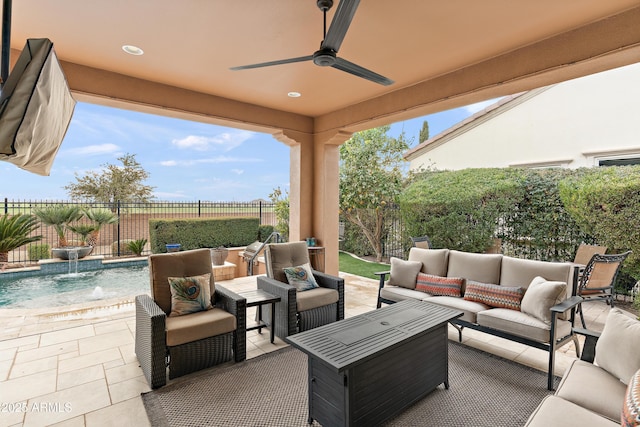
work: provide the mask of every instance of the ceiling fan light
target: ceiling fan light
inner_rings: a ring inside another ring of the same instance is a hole
[[[290,93],[289,91],[287,95],[292,98],[296,98],[301,96],[301,93],[295,91],[291,91]]]

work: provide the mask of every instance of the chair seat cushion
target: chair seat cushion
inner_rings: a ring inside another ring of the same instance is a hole
[[[574,360],[567,369],[557,390],[556,395],[617,422],[620,422],[622,408],[626,390],[626,385],[617,378],[598,366],[581,360]]]
[[[336,303],[339,299],[339,294],[337,290],[323,287],[320,287],[302,292],[298,292],[296,296],[297,306],[297,311],[300,312]]]
[[[564,427],[607,427],[619,426],[619,423],[615,423],[574,403],[565,400],[556,396],[547,396],[534,411],[531,415],[525,427],[544,427],[560,425]]]
[[[514,310],[501,308],[492,308],[492,309],[480,312],[477,316],[477,321],[479,325],[503,331],[515,335],[534,340],[543,343],[548,343],[550,338],[550,325],[532,316],[522,312]],[[571,325],[569,321],[557,320],[557,337],[568,336],[571,332]]]
[[[229,313],[219,308],[213,308],[209,310],[180,316],[166,318],[166,340],[167,346],[175,346],[226,333],[232,332],[237,328],[236,317]]]

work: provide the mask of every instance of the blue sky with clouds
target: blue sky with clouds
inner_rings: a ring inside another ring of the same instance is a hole
[[[137,160],[150,175],[146,184],[155,187],[154,193],[156,200],[193,201],[197,200],[216,201],[249,201],[260,198],[267,199],[274,188],[289,189],[289,147],[275,140],[271,135],[123,110],[78,102],[69,128],[54,162],[50,176],[43,177],[25,171],[8,162],[0,162],[0,175],[5,184],[0,196],[12,200],[65,200],[69,198],[63,187],[75,181],[75,174],[82,175],[91,170],[100,170],[104,164],[120,164],[116,159],[126,153],[135,154]],[[396,136],[403,132],[416,146],[423,121],[428,120],[432,136],[463,120],[492,102],[486,102],[393,124],[389,135]]]

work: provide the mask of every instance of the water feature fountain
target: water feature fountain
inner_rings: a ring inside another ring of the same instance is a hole
[[[68,252],[68,263],[69,267],[68,272],[70,275],[73,274],[77,274],[78,272],[78,249],[76,248],[70,248]]]

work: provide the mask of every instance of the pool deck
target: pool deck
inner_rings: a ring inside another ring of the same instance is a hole
[[[131,298],[95,302],[64,308],[29,310],[0,308],[0,426],[141,426],[150,426],[140,395],[150,390],[134,355],[135,309]],[[464,329],[463,340],[465,344],[544,371],[548,360],[547,352],[476,331]],[[376,280],[340,273],[345,280],[345,316],[349,317],[375,309],[378,285]],[[268,332],[247,332],[247,357],[252,358],[288,345],[278,338],[271,345]],[[590,329],[601,331],[609,308],[605,303],[593,302],[584,305],[585,318]],[[256,276],[216,282],[238,293],[256,288]],[[572,343],[558,350],[556,361],[556,374],[561,375],[575,355]],[[449,339],[457,341],[457,330],[449,326]],[[255,307],[247,310],[250,319]]]

